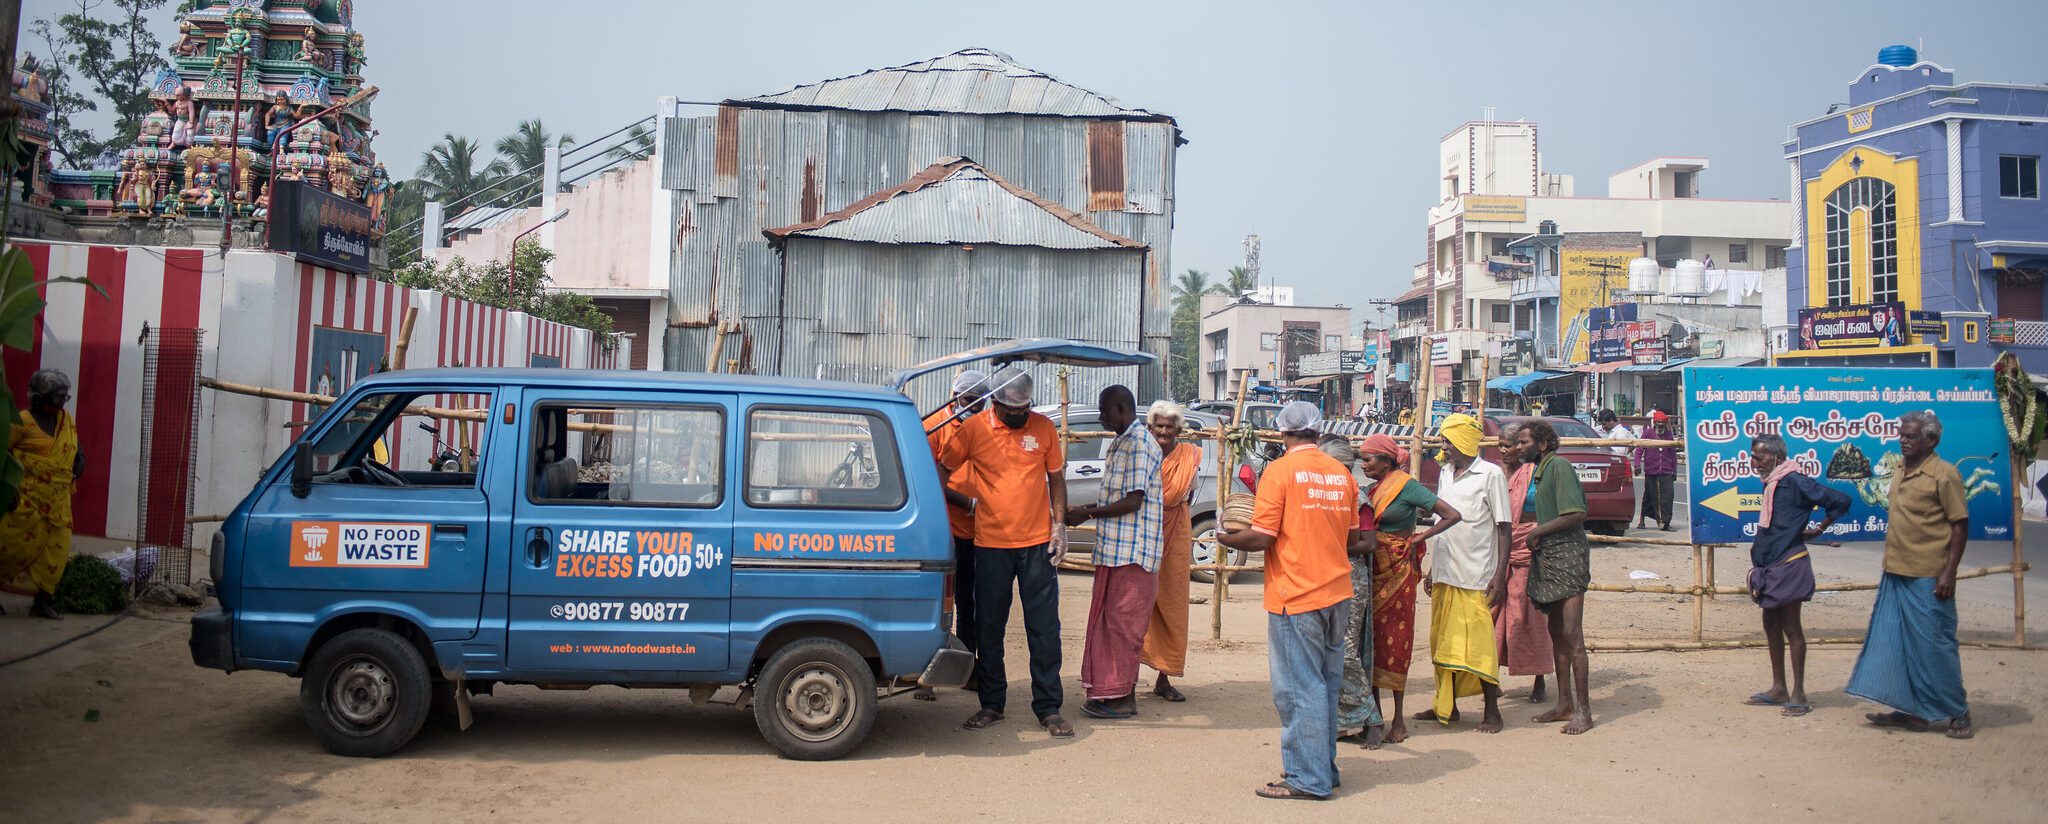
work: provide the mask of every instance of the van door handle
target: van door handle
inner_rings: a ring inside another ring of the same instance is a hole
[[[1101,468],[1093,466],[1083,466],[1077,468],[1075,471],[1077,475],[1086,476],[1091,476],[1099,474],[1103,471]]]
[[[531,567],[537,569],[545,568],[550,560],[552,543],[549,529],[537,527],[530,530],[526,553],[528,562]]]
[[[444,533],[459,536],[467,536],[467,525],[459,523],[442,523],[434,525],[434,531],[438,533]]]

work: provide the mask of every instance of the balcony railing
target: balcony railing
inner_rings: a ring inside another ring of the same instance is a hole
[[[1559,297],[1560,292],[1559,278],[1555,275],[1546,274],[1538,276],[1519,278],[1510,283],[1511,299],[1522,300]]]
[[[1403,340],[1416,337],[1426,332],[1426,323],[1422,320],[1398,321],[1389,332],[1389,338],[1393,340]]]

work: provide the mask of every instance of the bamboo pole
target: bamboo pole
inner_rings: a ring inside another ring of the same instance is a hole
[[[1220,640],[1222,636],[1223,611],[1228,595],[1228,581],[1231,573],[1222,569],[1228,562],[1228,549],[1218,542],[1212,555],[1217,570],[1212,572],[1212,640]],[[1232,490],[1235,455],[1229,443],[1221,438],[1219,431],[1218,446],[1220,470],[1218,481],[1219,515],[1222,503],[1228,500],[1228,492]],[[1248,391],[1248,378],[1241,375],[1231,425],[1242,425],[1245,404]]]
[[[1692,651],[1702,651],[1757,648],[1767,647],[1769,642],[1765,639],[1744,639],[1740,640],[1687,642],[1679,641],[1631,641],[1585,642],[1586,649],[1590,652]],[[1862,637],[1844,638],[1810,638],[1805,642],[1809,645],[1860,645],[1865,641]],[[1959,642],[1959,646],[1986,649],[2021,649],[2025,648],[2004,642],[1967,642]]]
[[[2025,647],[2025,619],[2024,570],[2026,565],[2023,556],[2022,534],[2023,514],[2019,495],[2015,492],[2012,496],[2013,550],[2012,570],[2014,593],[2014,645]],[[2015,485],[2024,483],[2025,475],[2023,458],[2016,452],[2012,455],[2013,471],[2013,481]]]
[[[1691,588],[1665,584],[1610,584],[1595,582],[1587,585],[1587,591],[1640,594],[1689,595],[1697,591],[1703,594],[1709,591],[1719,594],[1748,596],[1750,592],[1748,587],[1695,585]],[[1959,571],[1956,578],[1960,580],[2010,574],[2014,569],[2009,565],[1999,565],[1969,570]],[[1841,592],[1874,591],[1880,587],[1877,583],[1852,582],[1817,586],[1815,592]],[[2030,565],[2022,564],[2019,571],[2024,572]]]
[[[417,307],[408,306],[402,320],[400,330],[400,338],[395,350],[393,370],[402,370],[406,368],[408,354],[418,313]]]
[[[1694,584],[1692,590],[1689,594],[1693,609],[1692,625],[1693,629],[1693,641],[1698,642],[1703,641],[1704,602],[1702,588],[1704,569],[1703,549],[1698,546],[1692,546]]]
[[[707,348],[703,372],[715,372],[719,362],[718,356],[722,353],[723,342],[728,332],[728,324],[724,321],[720,321],[715,332],[715,336],[711,346]]]
[[[1433,399],[1430,395],[1433,371],[1433,346],[1426,335],[1422,342],[1422,373],[1418,378],[1421,389],[1415,404],[1414,422],[1411,433],[1410,464],[1409,475],[1419,478],[1423,443],[1423,434],[1428,427],[1433,407]]]
[[[1709,600],[1716,600],[1716,593],[1714,588],[1719,584],[1716,573],[1716,545],[1701,545],[1705,548],[1706,568],[1706,590],[1705,597]]]

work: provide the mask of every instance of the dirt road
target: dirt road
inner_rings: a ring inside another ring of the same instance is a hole
[[[1029,723],[1027,685],[1013,680],[1011,720],[979,734],[957,728],[976,706],[970,694],[950,690],[935,704],[888,699],[866,748],[844,761],[816,764],[779,760],[759,738],[750,716],[722,706],[691,706],[682,691],[547,692],[515,686],[476,701],[476,724],[468,733],[431,725],[406,751],[385,760],[349,760],[326,754],[299,718],[295,681],[275,674],[202,672],[188,662],[182,612],[146,613],[55,653],[0,671],[0,819],[42,822],[83,821],[679,821],[1086,820],[1097,821],[1430,820],[1440,814],[1593,821],[2039,821],[2048,796],[2042,777],[2048,734],[2036,720],[2048,702],[2048,652],[1966,649],[1963,660],[1979,735],[1973,742],[1873,729],[1860,723],[1867,707],[1842,693],[1855,648],[1815,649],[1809,669],[1814,714],[1794,720],[1738,703],[1769,680],[1761,651],[1594,655],[1595,731],[1576,739],[1528,722],[1527,678],[1508,678],[1510,727],[1497,737],[1425,724],[1408,743],[1374,752],[1343,746],[1338,757],[1345,782],[1338,799],[1326,804],[1257,800],[1251,790],[1279,774],[1277,722],[1268,691],[1257,586],[1233,587],[1223,642],[1198,641],[1190,656],[1185,705],[1144,700],[1136,722],[1092,723],[1079,716],[1078,662],[1090,579],[1069,573],[1061,579],[1073,741],[1054,743]],[[1600,596],[1588,610],[1595,638],[1674,637],[1689,630],[1690,608],[1674,598]],[[0,660],[88,628],[104,618],[74,617],[59,624],[26,619],[10,598],[0,624]],[[1971,637],[2009,635],[2010,613],[1989,607],[2007,578],[1965,584],[1964,622]],[[1602,552],[1595,579],[1623,580],[1631,568],[1676,574],[1690,562],[1671,551]],[[1816,602],[1811,633],[1859,633],[1869,600],[1864,593]],[[1754,608],[1725,598],[1710,611],[1709,629],[1718,638],[1753,633]],[[1430,689],[1426,644],[1418,644],[1411,682],[1418,696]],[[1823,564],[1823,577],[1873,567],[1847,554]],[[1021,632],[1013,630],[1013,671],[1022,670]],[[1196,636],[1206,639],[1207,606],[1196,606]],[[1722,580],[1732,583],[1741,561],[1724,558]]]

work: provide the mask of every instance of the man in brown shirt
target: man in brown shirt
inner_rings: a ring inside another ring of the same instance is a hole
[[[1953,465],[1933,454],[1941,439],[1941,422],[1929,411],[1902,415],[1900,429],[1902,465],[1890,483],[1889,518],[1883,574],[1865,642],[1846,690],[1849,694],[1895,708],[1891,713],[1870,713],[1865,717],[1875,725],[1919,729],[1946,722],[1948,737],[1963,739],[1974,735],[1961,676],[1956,630],[1955,579],[1969,531],[1967,501],[1960,476]]]

